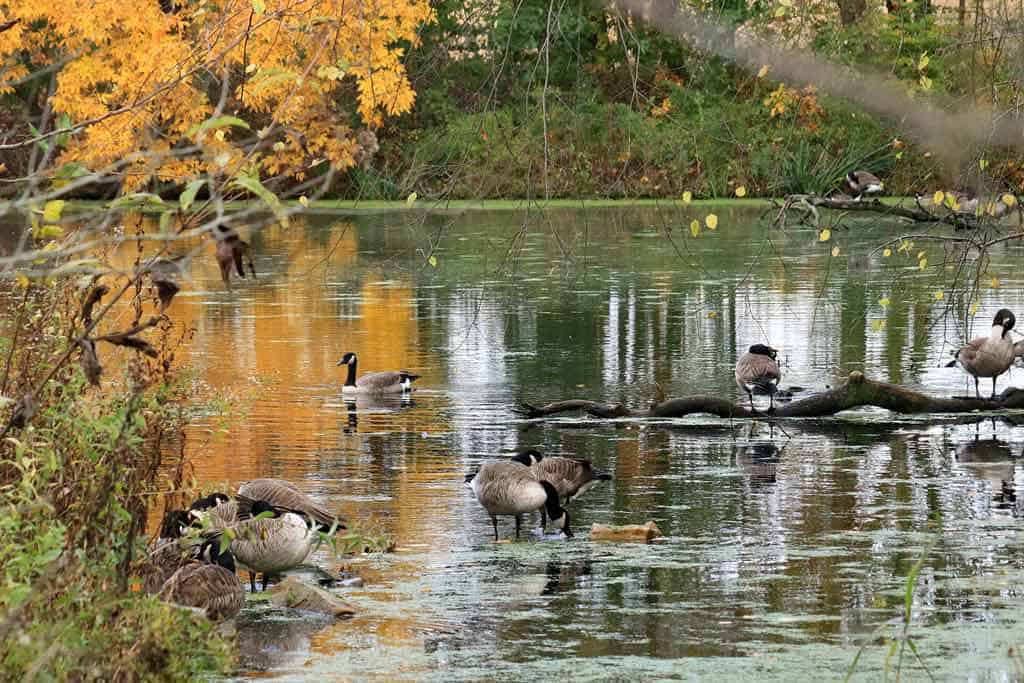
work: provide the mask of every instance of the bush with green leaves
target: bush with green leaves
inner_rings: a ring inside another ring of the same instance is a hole
[[[7,400],[0,452],[0,489],[5,509],[0,521],[0,680],[132,680],[154,678],[181,679],[227,668],[231,661],[229,648],[204,618],[140,592],[134,574],[144,553],[147,512],[159,487],[164,454],[181,435],[186,394],[175,382],[169,346],[153,350],[154,358],[133,350],[109,351],[102,390],[87,381],[75,339],[82,331],[79,291],[70,280],[38,279],[9,293],[14,304],[0,333],[6,349],[2,395],[19,398]]]

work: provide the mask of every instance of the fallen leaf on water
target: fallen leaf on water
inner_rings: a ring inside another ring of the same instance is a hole
[[[820,242],[829,242],[831,235],[831,230],[828,228],[823,228],[819,233],[818,238]]]
[[[692,236],[697,237],[700,232],[700,225],[699,221],[693,220],[690,225],[690,231]]]

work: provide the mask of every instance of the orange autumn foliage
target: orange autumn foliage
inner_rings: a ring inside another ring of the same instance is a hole
[[[125,191],[140,189],[155,178],[184,183],[204,173],[229,175],[254,165],[265,174],[305,178],[311,167],[326,161],[340,171],[354,164],[359,152],[354,127],[378,127],[384,118],[410,111],[415,97],[403,65],[404,45],[418,45],[417,27],[434,19],[428,0],[31,0],[0,0],[0,23],[17,22],[0,34],[0,95],[11,90],[11,84],[38,69],[67,61],[58,71],[51,105],[75,126],[89,124],[70,138],[59,162],[76,162],[96,171],[121,161]],[[250,130],[235,125],[196,130],[215,113],[225,75],[229,84],[223,112],[246,121]]]

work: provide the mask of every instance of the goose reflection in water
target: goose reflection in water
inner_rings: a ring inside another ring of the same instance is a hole
[[[756,488],[770,486],[776,483],[777,466],[781,449],[776,444],[769,442],[762,442],[741,446],[737,446],[734,451],[735,462],[737,466],[748,480],[752,487]]]
[[[311,639],[319,631],[331,622],[325,618],[304,613],[300,618],[281,610],[249,610],[242,611],[236,622],[239,666],[242,671],[258,671],[298,669],[304,665],[309,656]]]
[[[1015,484],[1015,458],[1010,446],[994,437],[983,440],[976,436],[975,440],[958,445],[955,452],[957,462],[968,472],[980,481],[988,483],[995,509],[1008,511],[1014,516],[1021,516],[1021,508],[1017,503]]]
[[[350,434],[357,433],[360,414],[366,419],[375,414],[393,414],[414,408],[417,404],[410,393],[401,394],[362,394],[348,395],[343,398],[346,411],[346,422],[341,432]]]
[[[547,563],[546,571],[547,581],[541,593],[543,595],[553,595],[574,590],[587,582],[592,574],[592,561],[587,558],[582,560],[564,561],[551,561]]]

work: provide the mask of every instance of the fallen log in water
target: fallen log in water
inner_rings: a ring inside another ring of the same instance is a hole
[[[631,409],[620,404],[608,404],[580,399],[560,401],[538,407],[523,403],[519,413],[528,418],[539,418],[565,412],[582,411],[599,418],[676,418],[700,413],[730,418],[761,418],[767,416],[779,418],[822,417],[834,415],[842,411],[868,406],[881,408],[903,414],[993,412],[1011,409],[1024,409],[1024,390],[1009,388],[993,399],[964,397],[945,398],[929,396],[902,386],[871,380],[855,370],[842,385],[789,403],[777,405],[773,412],[756,412],[743,405],[718,397],[699,395],[670,399],[654,404],[646,410]]]

